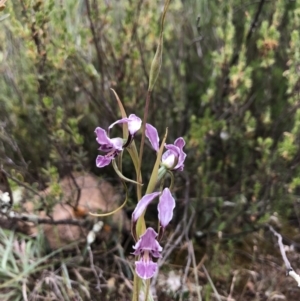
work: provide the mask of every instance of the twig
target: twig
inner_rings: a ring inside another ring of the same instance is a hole
[[[194,249],[192,241],[190,240],[188,243],[188,249],[190,254],[191,254],[193,265],[194,274],[195,282],[197,286],[196,287],[198,297],[198,301],[202,301],[200,285],[199,286],[199,281],[197,267],[196,262]]]
[[[291,276],[297,283],[299,288],[300,286],[300,277],[293,269],[286,255],[285,249],[282,241],[282,237],[272,226],[267,224],[267,226],[274,236],[276,236],[278,240],[278,243],[281,255],[286,267],[287,273],[286,271],[287,276]]]
[[[24,301],[28,301],[27,292],[26,280],[25,278],[22,282],[22,293]]]
[[[191,261],[191,255],[189,250],[189,255],[187,259],[187,262],[185,267],[184,274],[181,280],[181,293],[179,299],[179,301],[182,301],[183,300],[184,290],[183,288],[185,283],[186,283],[186,280],[188,276],[188,274],[191,268],[190,269]]]
[[[16,178],[15,178],[8,173],[3,169],[0,170],[8,177],[6,178],[9,178],[10,179],[19,185],[27,189],[33,193],[38,196],[42,199],[44,198],[35,190],[21,181]]]
[[[89,253],[90,263],[91,268],[95,276],[97,283],[96,289],[100,292],[101,292],[101,286],[98,273],[97,272],[94,265],[93,258],[93,254],[90,246],[88,244],[87,248]]]
[[[206,269],[204,265],[203,264],[202,268],[211,286],[218,301],[221,301],[221,299],[220,295],[219,295],[217,290],[214,284],[213,283],[213,282],[209,275],[207,270]]]
[[[75,204],[75,208],[79,207],[78,206],[81,195],[81,189],[76,181],[76,180],[72,172],[70,172],[70,178],[71,178],[73,183],[76,188],[77,192],[77,196]]]
[[[227,301],[231,301],[232,300],[232,296],[234,288],[237,278],[237,276],[239,272],[238,270],[237,270],[233,272],[233,276],[232,281],[230,288],[230,292],[227,298]]]

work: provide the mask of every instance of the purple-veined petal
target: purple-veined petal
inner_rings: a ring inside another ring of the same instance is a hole
[[[173,210],[175,207],[175,201],[169,189],[167,188],[166,187],[163,191],[162,195],[160,196],[160,200],[158,206],[158,216],[161,226],[164,228],[168,225],[171,220],[173,216]]]
[[[148,261],[139,260],[141,261],[136,261],[135,264],[136,268],[135,269],[136,272],[139,277],[145,280],[153,277],[155,274],[157,270],[157,263],[156,263],[150,260]]]
[[[150,227],[148,228],[147,228],[145,232],[140,238],[137,242],[135,246],[132,247],[136,250],[132,253],[135,255],[141,255],[145,253],[145,251],[146,251],[151,254],[152,257],[156,257],[157,258],[161,257],[160,253],[162,250],[162,248],[156,239],[158,235],[154,229]]]
[[[157,153],[159,149],[159,138],[158,134],[157,129],[150,124],[147,123],[146,126],[145,132],[146,136],[149,140],[153,148]]]
[[[96,165],[99,169],[100,168],[104,167],[110,164],[113,158],[112,156],[104,156],[98,155],[96,159]]]
[[[155,193],[148,194],[142,197],[142,198],[138,203],[133,213],[132,214],[132,219],[135,223],[142,214],[145,210],[151,201],[161,193],[159,192],[153,192]]]

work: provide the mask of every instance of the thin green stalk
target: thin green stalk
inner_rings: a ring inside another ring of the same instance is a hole
[[[151,91],[149,91],[147,92],[145,108],[144,113],[143,119],[142,134],[140,147],[139,154],[139,160],[138,171],[139,179],[138,177],[138,182],[141,182],[141,170],[143,153],[145,140],[145,134],[147,118],[148,118],[149,105],[151,97]],[[138,191],[140,190],[141,193],[141,187],[138,187]],[[140,201],[141,196],[140,194],[140,198],[138,198]]]

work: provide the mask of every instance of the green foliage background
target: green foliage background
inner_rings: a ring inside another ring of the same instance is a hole
[[[298,210],[300,182],[300,0],[255,1],[243,3],[239,0],[185,0],[172,0],[165,23],[163,62],[162,69],[151,100],[149,121],[163,133],[165,128],[169,128],[168,142],[184,135],[186,142],[187,159],[184,173],[177,174],[178,196],[185,190],[185,179],[190,183],[190,202],[198,217],[195,224],[195,230],[229,233],[252,229],[264,222],[276,211],[282,220],[292,219]],[[68,0],[9,0],[1,14],[11,15],[0,23],[0,165],[12,176],[39,190],[52,184],[54,193],[59,194],[59,187],[55,187],[58,178],[72,171],[90,171],[105,177],[112,176],[112,168],[96,169],[97,144],[93,132],[96,126],[106,127],[120,116],[110,88],[114,88],[123,102],[128,112],[143,116],[150,65],[157,46],[160,16],[164,1]],[[134,177],[133,167],[125,156],[124,168],[126,175]],[[151,161],[144,160],[144,170],[151,169]],[[150,150],[144,156],[153,156]]]

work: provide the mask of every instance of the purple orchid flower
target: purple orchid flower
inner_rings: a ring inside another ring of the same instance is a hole
[[[143,279],[148,279],[152,277],[157,270],[157,263],[153,262],[151,258],[157,258],[161,257],[160,252],[163,250],[158,241],[161,237],[164,230],[171,220],[173,215],[173,210],[175,207],[175,201],[169,189],[165,188],[159,198],[158,211],[158,217],[160,224],[159,235],[151,228],[147,228],[146,232],[141,236],[134,247],[135,250],[133,254],[141,257],[139,260],[135,262],[136,269],[135,269],[138,276]],[[136,239],[135,225],[139,217],[141,216],[153,199],[157,197],[161,192],[155,192],[146,195],[139,201],[132,215],[133,227],[133,233]]]
[[[142,122],[140,118],[133,114],[129,115],[129,117],[123,118],[115,122],[109,126],[108,131],[116,124],[128,123],[128,127],[129,135],[127,140],[125,144],[123,139],[119,137],[115,138],[110,138],[105,130],[100,127],[96,128],[95,132],[97,136],[96,140],[100,145],[99,150],[100,150],[108,154],[104,155],[98,155],[96,159],[96,166],[99,168],[109,165],[114,158],[125,148],[129,146],[133,139],[135,134],[141,127]]]
[[[167,151],[163,153],[162,158],[162,165],[166,167],[167,169],[172,170],[177,170],[182,171],[184,167],[184,163],[186,156],[186,155],[183,150],[184,145],[185,147],[185,143],[184,138],[180,137],[175,140],[174,144],[166,144],[165,146],[167,150]],[[158,152],[159,148],[159,137],[156,128],[149,124],[146,124],[146,135],[155,151]]]
[[[162,250],[162,248],[156,239],[158,235],[153,228],[147,228],[144,234],[140,238],[137,242],[133,248],[136,250],[132,253],[137,256],[140,256],[140,260],[135,262],[136,270],[137,275],[141,278],[146,280],[154,276],[154,275],[157,270],[157,263],[152,261],[152,257],[157,258],[161,257],[160,253]]]
[[[137,131],[141,128],[142,120],[134,114],[130,114],[128,118],[126,117],[119,120],[118,120],[109,126],[109,131],[115,124],[119,124],[126,123],[128,124],[128,130],[131,135],[134,136]]]

